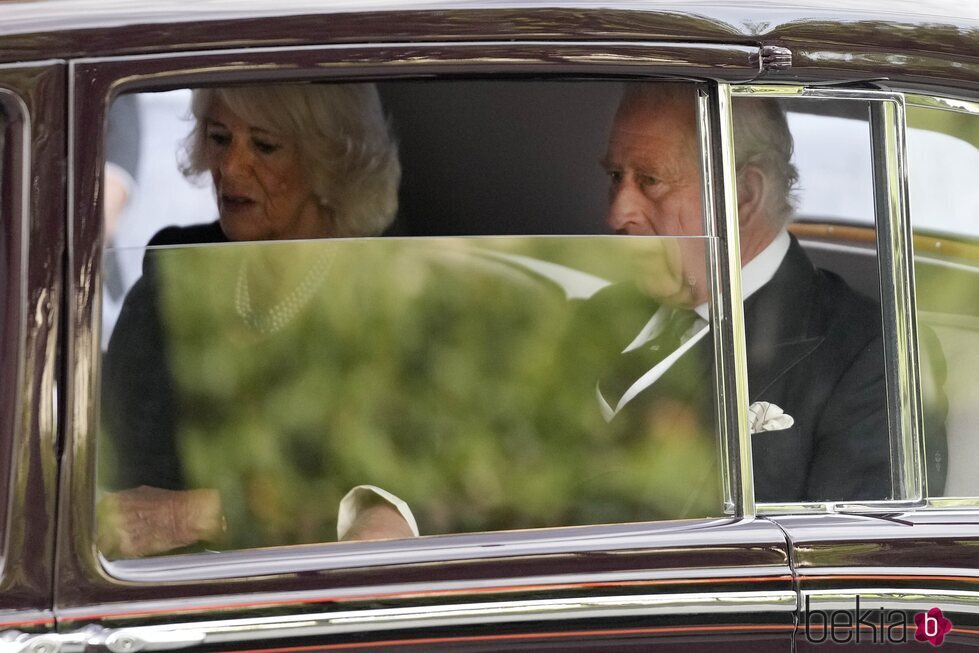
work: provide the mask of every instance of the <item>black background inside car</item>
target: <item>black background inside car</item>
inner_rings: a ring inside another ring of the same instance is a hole
[[[599,162],[605,153],[609,129],[623,87],[619,82],[518,82],[510,81],[432,81],[386,82],[379,85],[385,112],[390,116],[400,147],[402,171],[399,218],[393,232],[397,235],[570,234],[607,233],[604,223],[608,183]]]

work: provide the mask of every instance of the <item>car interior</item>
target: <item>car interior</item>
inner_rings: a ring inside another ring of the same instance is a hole
[[[397,139],[402,168],[398,216],[386,235],[392,237],[562,235],[599,235],[611,233],[604,223],[609,181],[600,164],[612,118],[623,89],[622,82],[587,79],[539,80],[462,79],[389,81],[378,84],[383,106]],[[784,103],[795,142],[800,177],[795,218],[791,228],[816,265],[836,273],[862,294],[879,299],[869,132],[865,102],[792,100]],[[948,405],[947,430],[952,456],[944,497],[979,494],[979,481],[959,468],[956,458],[974,460],[979,441],[972,425],[979,422],[966,373],[975,362],[954,352],[978,351],[979,319],[974,302],[965,308],[962,299],[979,296],[975,249],[969,256],[955,263],[921,256],[917,263],[921,323],[937,335],[940,365],[925,361],[926,375],[944,383]],[[189,90],[139,94],[137,98],[143,119],[138,191],[112,246],[130,263],[124,275],[131,285],[139,275],[141,253],[149,236],[175,219],[188,223],[213,220],[214,204],[206,181],[193,185],[176,173],[175,146],[189,130],[187,108]],[[959,235],[938,234],[939,240],[975,247],[975,241]],[[935,286],[954,286],[955,293],[931,293]],[[935,393],[923,387],[926,403]],[[936,349],[922,347],[923,357]]]

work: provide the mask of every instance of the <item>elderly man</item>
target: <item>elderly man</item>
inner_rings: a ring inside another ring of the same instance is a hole
[[[856,293],[837,275],[815,268],[797,241],[785,230],[791,214],[790,192],[797,175],[791,162],[792,142],[783,113],[772,100],[736,100],[734,122],[737,168],[737,189],[750,401],[773,403],[791,418],[778,425],[790,427],[753,434],[755,498],[763,502],[885,499],[891,495],[880,307]],[[618,234],[662,236],[703,236],[701,178],[693,85],[648,83],[628,86],[615,116],[603,164],[611,180],[607,224]],[[705,317],[708,297],[702,241],[680,241],[681,284],[660,302],[692,307]],[[633,391],[624,406],[616,393],[601,397],[612,421],[657,392],[654,384]],[[690,354],[676,362],[690,376],[696,349],[708,361],[711,338],[702,338]],[[701,395],[709,395],[709,364],[692,372],[701,381]]]

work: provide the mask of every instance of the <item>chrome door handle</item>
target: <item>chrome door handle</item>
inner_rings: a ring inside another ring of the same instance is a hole
[[[30,634],[11,630],[0,633],[0,653],[58,653],[61,647],[58,634]]]
[[[169,630],[147,627],[108,629],[93,625],[71,633],[55,633],[33,634],[16,631],[6,631],[0,634],[0,653],[84,653],[87,647],[106,648],[112,653],[137,653],[141,651],[157,651],[176,650],[202,644],[206,638],[205,633],[193,630]]]
[[[36,634],[24,633],[17,631],[6,631],[0,634],[0,653],[82,653],[92,637],[96,635],[98,631],[97,627],[90,627],[72,633],[66,634],[52,633]]]
[[[136,653],[140,651],[154,651],[175,650],[190,647],[204,643],[206,636],[204,632],[192,630],[167,630],[155,628],[143,628],[136,627],[107,631],[104,635],[104,646],[112,653]]]

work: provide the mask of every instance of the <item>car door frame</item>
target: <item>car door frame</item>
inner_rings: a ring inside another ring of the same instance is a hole
[[[60,59],[0,65],[0,101],[7,116],[3,198],[5,219],[0,227],[5,231],[0,239],[6,275],[0,361],[0,478],[9,480],[0,490],[0,626],[7,639],[16,638],[18,633],[35,634],[53,630],[52,590],[54,581],[59,406],[62,279],[65,248],[66,144],[66,63]]]
[[[65,455],[62,468],[56,607],[60,628],[67,636],[87,631],[98,644],[121,649],[136,642],[193,646],[234,627],[243,639],[269,634],[276,641],[377,632],[455,632],[505,619],[513,623],[554,622],[554,632],[568,632],[568,624],[603,618],[641,618],[648,632],[733,632],[791,636],[796,605],[782,532],[772,524],[752,519],[753,507],[742,470],[751,468],[743,438],[733,426],[727,445],[732,517],[675,524],[631,524],[453,536],[397,542],[344,544],[108,563],[99,557],[94,547],[94,441],[98,379],[99,272],[101,253],[100,168],[83,162],[102,161],[101,131],[76,129],[72,138],[73,206],[69,260],[68,387]],[[755,46],[669,43],[515,43],[401,44],[276,48],[91,59],[72,61],[71,123],[103,125],[110,100],[120,92],[264,79],[275,69],[277,79],[376,79],[394,76],[513,74],[677,76],[704,80],[747,81],[759,73]],[[713,234],[723,246],[714,266],[714,287],[726,289],[739,274],[731,183],[711,199]],[[713,85],[700,99],[701,110],[716,123],[700,135],[723,154],[705,165],[705,174],[715,176],[732,162],[731,134],[719,118],[730,97]],[[744,367],[735,361],[741,307],[727,292],[716,308],[727,316],[717,334],[729,392],[743,387]],[[679,631],[665,620],[692,612],[701,615]],[[281,617],[278,632],[259,617],[273,608]],[[186,615],[185,624],[161,625],[177,609]],[[734,402],[733,412],[746,430],[746,407]],[[440,578],[434,582],[428,569],[438,562]]]
[[[823,506],[822,514],[812,506],[760,506],[760,511],[785,530],[793,554],[793,571],[800,593],[798,645],[801,649],[827,640],[825,632],[814,627],[816,611],[832,616],[833,611],[859,613],[856,600],[862,601],[862,608],[900,620],[906,641],[915,640],[916,616],[938,607],[952,623],[946,643],[974,647],[979,645],[979,559],[974,553],[979,544],[979,497],[933,497],[928,494],[923,462],[925,456],[919,362],[917,306],[914,290],[914,259],[929,252],[914,252],[913,217],[907,209],[893,216],[892,231],[878,239],[885,242],[894,231],[900,232],[890,263],[894,274],[907,275],[904,290],[882,286],[882,292],[890,291],[895,302],[903,303],[903,339],[894,355],[907,356],[908,374],[899,389],[906,397],[896,418],[904,429],[915,429],[915,436],[910,441],[916,453],[909,476],[916,482],[905,487],[917,496],[905,510],[873,514],[854,506]],[[890,89],[907,95],[906,102],[919,106],[948,107],[971,115],[979,126],[979,97],[951,99],[945,86],[933,92],[919,87],[905,89],[898,85]],[[896,157],[905,184],[915,171],[909,169],[904,117],[891,124],[896,130],[885,156]],[[863,627],[863,643],[877,643],[885,636],[881,630]],[[837,643],[858,643],[859,626],[848,633],[838,632]],[[902,202],[909,208],[906,188]]]

